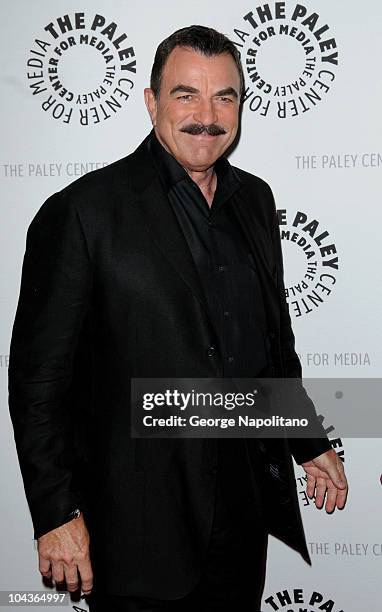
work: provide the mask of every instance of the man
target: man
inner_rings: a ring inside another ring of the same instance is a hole
[[[310,563],[296,494],[291,453],[308,475],[307,494],[329,512],[344,506],[348,487],[342,465],[324,433],[315,439],[234,440],[198,439],[130,439],[130,378],[190,377],[195,378],[272,376],[300,378],[301,372],[284,293],[281,250],[276,213],[270,187],[260,179],[231,166],[223,156],[236,137],[244,79],[236,47],[223,35],[200,25],[176,31],[158,47],[145,99],[154,129],[133,154],[99,171],[90,173],[45,201],[28,228],[20,294],[11,343],[9,375],[9,401],[19,458],[39,551],[40,574],[89,594],[92,610],[259,610],[263,586],[267,538],[270,532],[300,552]],[[307,396],[304,413],[313,418],[315,411]]]

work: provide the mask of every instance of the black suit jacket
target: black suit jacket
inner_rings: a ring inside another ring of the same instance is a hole
[[[103,571],[103,585],[112,592],[166,598],[181,597],[198,581],[212,521],[217,453],[217,439],[130,439],[130,377],[222,377],[222,363],[219,351],[209,351],[210,346],[219,346],[193,259],[143,142],[132,155],[84,176],[50,198],[39,208],[28,229],[19,300],[11,340],[9,372],[9,405],[24,484],[34,526],[35,538],[60,524],[68,511],[80,504],[91,534],[91,552],[94,566]],[[269,353],[273,376],[299,377],[301,373],[284,292],[281,247],[274,201],[269,186],[260,179],[237,168],[242,184],[234,207],[255,259],[266,307]],[[255,471],[259,474],[269,532],[296,549],[310,562],[300,515],[291,455],[300,463],[331,448],[323,430],[322,437],[312,440],[264,440],[260,443],[250,442]],[[315,414],[313,404],[306,395],[304,409],[307,415]]]

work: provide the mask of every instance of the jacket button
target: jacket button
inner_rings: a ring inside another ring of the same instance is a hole
[[[216,354],[217,350],[215,346],[211,345],[212,346],[208,347],[207,352],[208,357],[214,357]]]

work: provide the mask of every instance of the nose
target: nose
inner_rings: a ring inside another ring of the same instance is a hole
[[[194,118],[198,123],[202,123],[204,125],[209,125],[217,122],[217,118],[218,120],[216,109],[212,100],[203,98],[200,98],[197,107],[194,112]]]

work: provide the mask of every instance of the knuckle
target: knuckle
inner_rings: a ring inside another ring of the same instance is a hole
[[[82,589],[85,590],[89,590],[93,588],[93,582],[91,581],[82,581]]]
[[[57,574],[53,573],[53,579],[56,583],[60,584],[64,583],[64,578],[61,574]]]
[[[73,589],[78,587],[78,581],[70,581],[66,580],[67,587],[70,589]]]

